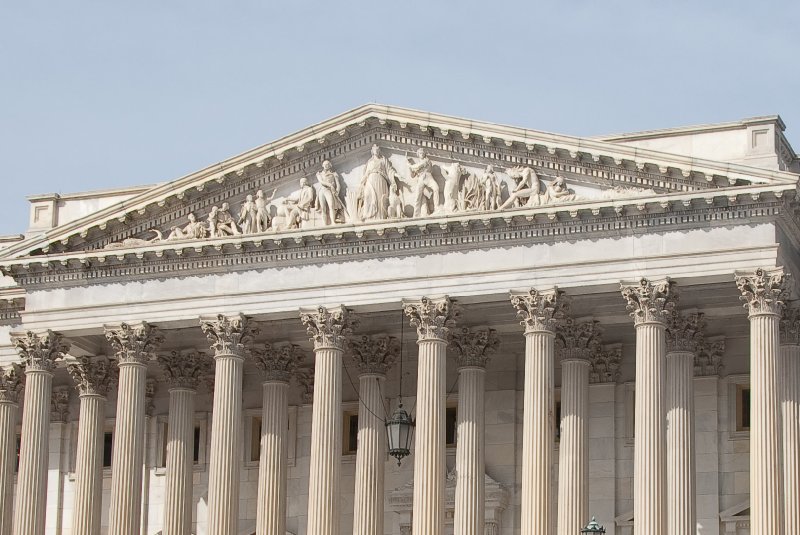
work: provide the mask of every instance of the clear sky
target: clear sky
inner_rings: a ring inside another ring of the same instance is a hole
[[[800,3],[796,1],[599,1],[507,2],[498,0],[361,2],[262,1],[212,2],[198,0],[115,2],[104,1],[34,2],[0,0],[0,176],[4,206],[0,234],[20,233],[27,227],[27,194],[72,192],[167,181],[370,101],[568,134],[591,135],[733,120],[758,115],[781,113],[795,149],[800,151]]]

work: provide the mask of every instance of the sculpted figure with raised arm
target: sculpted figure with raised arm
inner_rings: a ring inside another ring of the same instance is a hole
[[[255,197],[256,215],[255,219],[256,227],[256,232],[260,233],[265,232],[269,229],[271,223],[271,219],[269,211],[269,205],[275,195],[275,189],[271,196],[267,199],[264,194],[263,190],[258,190]]]

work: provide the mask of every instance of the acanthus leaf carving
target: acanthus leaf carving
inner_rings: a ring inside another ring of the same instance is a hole
[[[780,315],[782,313],[789,295],[789,274],[784,272],[783,267],[770,270],[759,268],[751,272],[736,272],[735,277],[737,287],[742,294],[740,297],[750,316],[762,314]]]
[[[569,304],[568,299],[564,292],[555,287],[549,290],[540,291],[533,288],[526,292],[511,292],[510,297],[512,306],[516,309],[520,323],[525,329],[526,334],[536,332],[547,332],[554,333],[559,325],[563,322],[569,310]]]
[[[695,376],[717,376],[721,374],[723,369],[723,358],[725,347],[725,340],[723,336],[716,336],[718,337],[705,338],[696,353],[694,362]]]
[[[69,401],[71,388],[67,386],[57,386],[52,388],[51,397],[51,422],[66,423],[69,419]]]
[[[452,299],[447,296],[439,298],[430,298],[423,296],[417,301],[403,301],[404,314],[409,318],[411,325],[417,329],[418,341],[437,340],[447,341],[451,330],[460,316],[460,309]]]
[[[296,373],[305,356],[304,352],[301,347],[295,344],[280,344],[274,345],[270,343],[265,343],[264,347],[252,350],[252,357],[256,366],[263,372],[265,381],[276,381],[288,383]]]
[[[110,342],[116,353],[116,358],[119,364],[146,364],[146,362],[155,358],[155,353],[164,340],[164,336],[159,329],[145,322],[134,324],[123,323],[116,325],[104,325],[106,339]]]
[[[23,367],[17,364],[11,364],[8,368],[0,370],[0,402],[4,402],[18,404],[21,395],[24,388],[25,376]]]
[[[589,360],[599,349],[602,339],[603,330],[598,321],[591,320],[579,322],[570,317],[566,317],[557,327],[555,341],[556,353],[561,360],[568,359],[578,359]]]
[[[500,340],[495,329],[477,329],[463,328],[453,332],[451,336],[450,346],[456,353],[459,368],[466,367],[476,367],[485,368],[489,360],[496,352],[500,344]]]
[[[52,371],[56,362],[65,357],[70,347],[69,343],[65,342],[60,334],[48,330],[42,333],[34,333],[30,331],[18,335],[12,334],[12,341],[19,353],[26,371]]]
[[[598,349],[592,356],[590,360],[590,372],[589,377],[590,383],[615,383],[619,380],[622,357],[622,348],[621,344],[610,344]]]
[[[629,284],[621,283],[621,293],[627,304],[627,308],[636,325],[652,322],[666,324],[675,305],[678,297],[674,282],[668,277],[654,281],[642,277],[637,283]]]
[[[260,332],[249,318],[241,314],[228,316],[219,314],[215,316],[204,316],[200,318],[201,331],[206,334],[216,357],[225,356],[235,356],[243,359],[249,354],[249,346],[255,336]]]
[[[94,395],[106,397],[111,388],[115,385],[118,379],[118,368],[105,357],[101,356],[97,357],[84,356],[80,356],[67,361],[67,371],[75,382],[79,395]]]
[[[800,345],[800,309],[796,306],[789,307],[787,306],[783,312],[779,325],[780,336],[781,344],[786,345]]]
[[[306,366],[298,368],[296,372],[297,381],[301,387],[301,399],[304,404],[311,404],[313,401],[315,367],[313,366]]]
[[[347,345],[347,337],[357,324],[357,320],[348,309],[343,306],[331,308],[320,306],[315,309],[302,309],[300,315],[302,324],[307,328],[307,332],[316,349],[330,348],[344,350]]]
[[[176,351],[158,354],[157,359],[164,373],[164,379],[170,389],[179,388],[197,390],[204,378],[213,371],[213,360],[204,353],[193,350],[180,352]]]
[[[703,343],[704,331],[706,323],[703,313],[696,312],[684,314],[680,313],[677,309],[673,309],[667,318],[665,335],[667,352],[687,352],[696,353],[698,349]]]
[[[358,368],[361,374],[374,374],[385,375],[389,369],[397,360],[399,356],[400,346],[399,340],[395,337],[379,335],[373,336],[363,336],[350,339],[350,348],[352,352],[352,359]]]

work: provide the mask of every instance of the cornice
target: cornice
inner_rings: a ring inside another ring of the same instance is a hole
[[[95,250],[0,261],[0,269],[24,287],[59,287],[137,279],[178,277],[254,269],[334,262],[343,258],[350,260],[522,245],[687,229],[749,224],[755,221],[776,221],[790,210],[789,200],[795,196],[793,187],[769,193],[758,187],[749,187],[746,192],[717,190],[620,201],[599,201],[492,212],[422,219],[405,219],[358,225],[339,225],[310,230],[298,230],[200,240],[171,241],[151,244],[146,248]]]
[[[511,151],[529,158],[558,158],[567,166],[600,166],[627,177],[628,184],[641,185],[654,182],[669,183],[685,183],[686,189],[716,187],[723,183],[734,185],[741,181],[774,185],[794,185],[798,176],[790,173],[694,158],[638,148],[602,141],[567,136],[382,105],[370,104],[355,109],[186,176],[154,187],[132,198],[9,247],[3,254],[7,257],[24,254],[56,244],[70,244],[70,240],[88,238],[93,231],[106,229],[108,224],[124,223],[147,217],[147,212],[168,206],[179,212],[178,204],[192,194],[224,184],[231,185],[271,169],[283,177],[292,170],[286,171],[290,162],[296,165],[295,173],[304,168],[295,161],[323,151],[330,152],[335,145],[348,141],[347,135],[377,128],[399,132],[398,136],[423,137],[431,143],[452,146],[469,141],[470,152],[483,153],[486,159],[514,163],[506,158]],[[144,231],[134,225],[129,235]]]

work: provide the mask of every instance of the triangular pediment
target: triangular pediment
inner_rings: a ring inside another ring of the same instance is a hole
[[[145,249],[168,243],[181,244],[247,235],[269,236],[286,231],[317,233],[399,220],[440,219],[486,214],[503,217],[521,210],[570,210],[570,206],[600,206],[712,191],[764,186],[790,188],[796,181],[796,175],[632,148],[612,143],[558,135],[378,105],[367,105],[187,176],[146,190],[127,200],[9,247],[2,252],[3,259],[58,255],[113,249]],[[332,181],[335,172],[339,193],[332,197],[323,181]],[[430,165],[420,167],[419,148],[426,151]],[[331,163],[330,173],[322,169],[325,160]],[[301,188],[300,177],[308,177],[308,184]],[[373,145],[380,153],[372,155]]]

